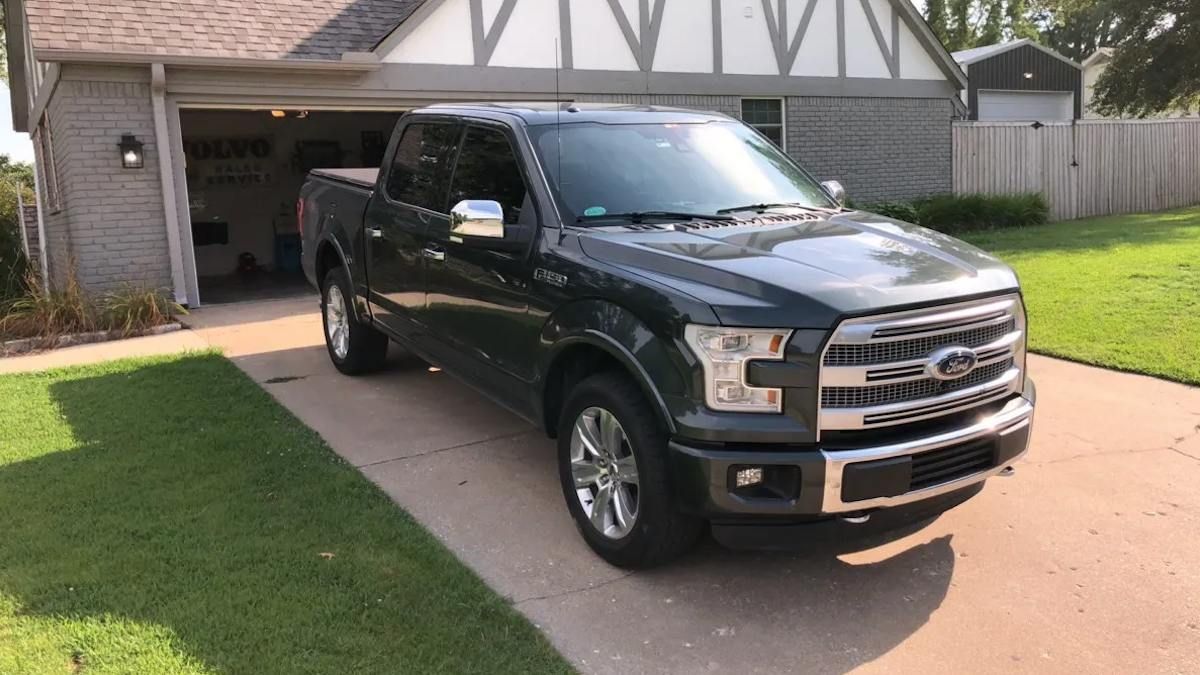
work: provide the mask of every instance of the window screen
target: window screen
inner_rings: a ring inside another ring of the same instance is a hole
[[[386,188],[388,196],[395,201],[439,212],[447,211],[446,203],[449,149],[455,141],[457,127],[449,124],[431,123],[409,124],[405,129],[396,150],[389,173]]]
[[[779,148],[784,148],[784,115],[782,99],[772,98],[774,99],[742,99],[742,120],[763,134],[775,143]]]

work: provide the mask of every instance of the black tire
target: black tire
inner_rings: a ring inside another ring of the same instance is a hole
[[[358,375],[379,371],[384,367],[389,343],[388,337],[371,326],[358,321],[351,305],[353,301],[353,287],[345,268],[339,267],[329,271],[322,281],[321,310],[323,327],[327,351],[335,367],[345,375]],[[330,315],[329,308],[332,294],[339,294],[345,318],[345,328],[348,332],[345,353],[339,354],[330,331]]]
[[[558,430],[558,447],[560,480],[568,508],[586,542],[601,557],[611,564],[625,568],[648,568],[664,564],[689,551],[696,543],[706,524],[702,519],[678,511],[667,463],[667,436],[639,387],[624,373],[608,372],[589,376],[570,391],[563,409]],[[601,408],[615,416],[625,434],[638,471],[637,499],[637,516],[627,534],[617,539],[608,537],[592,524],[577,493],[571,466],[571,450],[575,424],[580,415],[591,408]]]

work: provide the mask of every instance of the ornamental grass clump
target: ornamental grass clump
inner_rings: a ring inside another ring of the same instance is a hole
[[[167,323],[187,313],[183,307],[169,298],[162,290],[146,286],[128,284],[97,297],[90,294],[84,289],[72,267],[62,285],[45,289],[36,273],[32,268],[26,274],[23,282],[24,294],[0,307],[0,340],[28,338],[44,338],[49,344],[61,336],[102,331],[114,331],[127,337]]]

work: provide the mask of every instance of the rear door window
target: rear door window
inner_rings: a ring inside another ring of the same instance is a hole
[[[442,213],[447,211],[446,199],[448,188],[450,151],[457,138],[457,126],[447,123],[422,123],[410,123],[403,132],[392,161],[385,190],[389,198],[402,203]]]
[[[532,209],[527,203],[528,194],[518,159],[506,135],[498,130],[480,127],[469,127],[465,135],[454,172],[449,203],[453,205],[464,200],[490,200],[498,202],[503,208],[506,226],[528,222]]]

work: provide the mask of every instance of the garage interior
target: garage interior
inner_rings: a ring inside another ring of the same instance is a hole
[[[300,236],[296,224],[295,203],[307,172],[314,168],[344,168],[379,167],[392,130],[402,111],[313,111],[297,109],[223,110],[180,110],[181,131],[186,163],[186,181],[195,264],[201,303],[210,304],[277,298],[312,292],[300,269]]]

